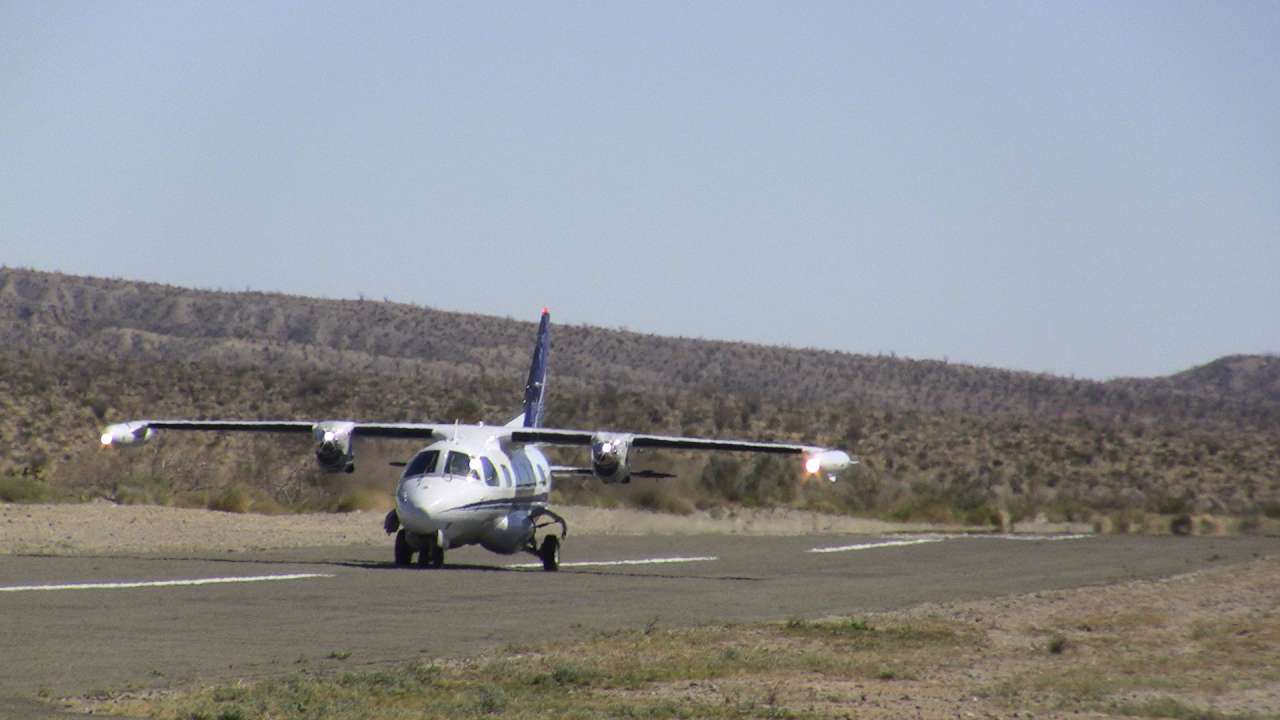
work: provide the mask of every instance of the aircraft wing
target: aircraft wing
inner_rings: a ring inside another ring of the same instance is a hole
[[[325,421],[293,420],[205,420],[166,419],[162,420],[136,420],[107,426],[101,437],[103,445],[121,444],[126,445],[144,441],[151,438],[157,430],[265,432],[311,434],[321,438],[328,432],[350,436],[393,438],[431,438],[444,436],[446,425],[415,423],[378,423],[338,420]]]
[[[726,440],[627,433],[596,433],[589,431],[546,428],[521,428],[510,431],[511,442],[522,443],[567,446],[591,446],[599,437],[608,438],[616,437],[627,441],[632,448],[650,448],[719,451],[738,451],[783,454],[799,454],[821,452],[824,448],[804,445],[759,441]]]
[[[815,446],[787,443],[703,438],[547,428],[509,428],[508,437],[511,443],[519,443],[592,448],[593,463],[603,459],[606,464],[618,468],[625,466],[627,451],[637,448],[745,452],[791,455],[802,455],[805,471],[810,474],[824,473],[833,480],[836,472],[858,462],[843,451]],[[573,472],[568,467],[561,472]],[[626,472],[625,467],[618,472]]]

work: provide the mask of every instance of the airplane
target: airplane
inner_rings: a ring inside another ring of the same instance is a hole
[[[108,425],[99,437],[104,447],[138,445],[153,440],[161,430],[310,433],[316,443],[315,458],[323,471],[351,473],[354,469],[354,437],[420,439],[430,442],[404,463],[396,488],[394,509],[387,514],[383,529],[395,536],[393,557],[395,565],[410,566],[416,553],[419,567],[442,568],[446,550],[476,544],[504,556],[526,551],[540,558],[544,571],[559,570],[562,543],[568,532],[568,523],[547,506],[554,475],[590,475],[606,484],[625,483],[636,477],[663,478],[669,474],[630,468],[631,450],[657,448],[801,455],[807,475],[825,474],[834,483],[837,473],[858,461],[841,450],[795,444],[551,428],[543,427],[550,342],[550,312],[543,308],[524,394],[522,412],[501,426],[454,423],[391,423],[342,420],[135,420]],[[552,466],[542,451],[543,446],[590,447],[590,467]],[[545,529],[559,525],[559,536]]]

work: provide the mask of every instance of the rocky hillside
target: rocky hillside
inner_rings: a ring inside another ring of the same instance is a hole
[[[1260,511],[1280,506],[1280,357],[1234,355],[1170,377],[1099,382],[931,361],[654,336],[592,327],[557,325],[553,331],[551,420],[556,424],[797,439],[842,445],[860,452],[867,464],[837,490],[800,487],[788,470],[732,458],[658,456],[653,461],[681,471],[682,482],[607,492],[602,497],[672,506],[723,501],[803,504],[839,510],[859,508],[903,514],[1053,511],[1076,514],[1127,509]],[[93,446],[94,430],[102,422],[143,415],[355,417],[386,419],[504,419],[515,410],[534,332],[533,322],[440,311],[391,302],[323,300],[271,294],[210,292],[144,283],[0,269],[0,441],[0,469],[40,477],[55,488],[174,487],[174,466],[190,462],[197,491],[208,493],[242,481],[279,503],[315,496],[335,481],[314,476],[303,449],[240,439],[172,440],[154,463],[170,463],[142,473],[139,459],[106,458]],[[385,465],[356,478],[372,486],[387,484]],[[286,475],[295,491],[280,490]]]

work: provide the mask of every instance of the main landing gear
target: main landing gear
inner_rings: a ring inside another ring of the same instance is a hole
[[[549,534],[544,537],[541,546],[536,545],[536,537],[530,540],[525,550],[537,556],[542,562],[544,571],[553,572],[559,570],[560,562],[561,538],[566,537],[568,533],[566,520],[543,506],[534,510],[530,517],[534,522],[543,517],[550,518],[550,522],[541,523],[536,526],[535,530],[556,524],[560,525],[562,532],[560,537]]]
[[[544,539],[540,548],[537,554],[542,562],[544,571],[553,572],[558,570],[560,565],[560,542],[556,535],[548,535]]]

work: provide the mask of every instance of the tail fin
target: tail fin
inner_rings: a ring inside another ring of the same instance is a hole
[[[525,389],[523,415],[524,427],[542,427],[546,392],[547,368],[549,349],[549,310],[543,308],[529,374]]]

